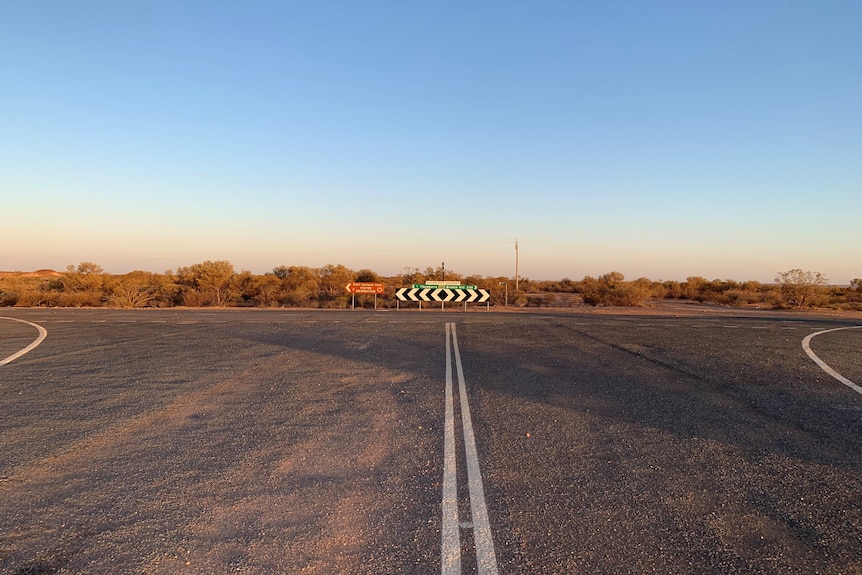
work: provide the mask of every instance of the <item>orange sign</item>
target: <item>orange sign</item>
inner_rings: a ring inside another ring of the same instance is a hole
[[[357,294],[383,294],[385,287],[384,283],[373,282],[351,282],[345,286],[348,293]]]

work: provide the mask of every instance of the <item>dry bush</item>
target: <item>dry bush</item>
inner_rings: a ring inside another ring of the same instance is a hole
[[[10,307],[15,306],[18,302],[19,297],[17,293],[13,292],[6,292],[0,291],[0,307]]]
[[[254,294],[253,299],[258,306],[265,307],[274,307],[279,305],[280,301],[284,294],[283,283],[281,279],[274,275],[266,275],[262,276],[257,276],[253,281]]]
[[[140,308],[152,306],[161,283],[161,277],[155,274],[140,271],[114,277],[107,285],[107,290],[110,295],[109,301],[112,306],[127,308]]]
[[[90,289],[92,290],[85,290],[63,291],[58,293],[56,299],[58,307],[103,307],[107,299],[104,293],[100,290]]]
[[[734,290],[729,290],[722,295],[723,303],[734,306],[743,307],[758,302],[759,298],[754,294],[743,290],[736,289]]]
[[[641,305],[651,299],[651,291],[649,287],[633,283],[621,283],[608,290],[606,300],[611,306],[627,306],[629,307]]]
[[[665,292],[661,284],[656,284],[645,278],[641,278],[631,282],[625,282],[623,274],[614,271],[601,276],[597,279],[587,276],[581,283],[582,296],[585,304],[596,306],[604,305],[609,306],[638,306],[659,296]]]
[[[179,292],[179,299],[182,305],[190,307],[203,307],[211,304],[211,298],[207,295],[193,288],[185,287]]]
[[[548,307],[548,302],[546,298],[542,295],[537,295],[533,294],[528,296],[527,307]]]
[[[823,273],[793,269],[786,272],[780,272],[774,280],[780,285],[781,305],[785,307],[799,308],[820,306],[827,302],[828,296],[823,288],[827,283],[827,279]]]
[[[319,302],[320,307],[324,309],[347,309],[350,305],[350,300],[349,296],[345,295],[340,295],[333,299],[329,299]]]

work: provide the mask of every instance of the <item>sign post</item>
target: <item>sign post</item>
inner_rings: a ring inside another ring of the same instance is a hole
[[[353,282],[346,284],[345,288],[347,292],[352,294],[352,309],[355,309],[355,294],[374,294],[374,309],[377,310],[377,295],[383,293],[385,289],[385,284],[377,282]]]

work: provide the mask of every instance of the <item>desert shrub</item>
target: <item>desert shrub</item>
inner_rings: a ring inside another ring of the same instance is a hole
[[[15,306],[18,302],[18,297],[17,293],[13,292],[0,292],[0,307],[8,307]]]
[[[106,276],[101,266],[91,262],[81,262],[77,267],[72,265],[67,266],[66,272],[60,280],[64,291],[71,291],[90,292],[102,289]]]
[[[597,279],[586,275],[580,283],[580,289],[583,300],[586,305],[597,306],[602,302],[600,283]]]
[[[527,307],[547,307],[548,303],[545,297],[540,295],[529,295],[528,298]]]
[[[597,279],[587,276],[581,283],[581,292],[585,304],[595,306],[603,305],[612,306],[637,306],[642,305],[646,302],[661,296],[665,292],[662,284],[655,284],[644,277],[631,282],[625,282],[623,274],[614,271],[601,276]]]
[[[61,307],[103,307],[108,298],[105,295],[101,290],[95,289],[88,289],[82,290],[63,291],[58,293],[56,299],[57,305]]]
[[[633,282],[629,283],[621,283],[609,290],[607,299],[611,306],[638,306],[651,299],[651,287]]]
[[[744,306],[762,303],[763,298],[760,292],[754,292],[742,289],[731,289],[723,293],[722,303],[734,306]]]
[[[708,283],[705,278],[698,276],[690,276],[680,286],[680,292],[683,299],[703,301],[702,287]]]
[[[40,282],[42,283],[27,282],[20,285],[20,289],[16,290],[18,297],[17,306],[22,307],[55,306],[59,306],[58,298],[61,292],[59,290],[50,288],[52,282]]]
[[[663,282],[664,294],[662,297],[669,299],[683,299],[683,293],[682,284],[677,281],[670,280]]]
[[[355,281],[360,282],[380,282],[380,277],[377,273],[372,270],[368,269],[363,269],[356,272]]]
[[[163,277],[149,272],[138,271],[119,276],[115,276],[105,283],[109,296],[109,302],[111,306],[126,308],[139,308],[148,307],[154,304],[160,287],[163,282]]]
[[[308,289],[302,288],[298,288],[293,290],[287,291],[283,294],[279,300],[281,304],[290,307],[307,307],[311,301],[311,293]]]
[[[177,283],[196,292],[200,297],[188,294],[184,290],[182,295],[186,305],[194,305],[189,303],[189,298],[196,300],[194,306],[210,305],[223,306],[230,302],[231,297],[236,293],[234,281],[235,272],[232,264],[225,260],[214,261],[208,260],[191,266],[178,268],[177,273]]]
[[[274,275],[265,275],[263,276],[256,276],[253,281],[254,291],[253,299],[256,305],[263,307],[271,307],[278,306],[283,295],[283,281]]]
[[[318,271],[319,283],[321,290],[321,299],[332,300],[337,300],[344,296],[344,286],[349,282],[354,281],[355,273],[351,270],[340,264],[336,265],[328,264]],[[330,307],[340,308],[339,302]]]
[[[350,298],[347,294],[334,297],[333,299],[327,299],[320,302],[320,307],[324,309],[347,309],[350,305]]]
[[[777,275],[776,280],[780,287],[781,306],[785,307],[800,308],[822,305],[828,300],[823,288],[828,281],[822,272],[812,272],[799,269],[793,269],[786,272],[782,272]]]
[[[190,287],[185,287],[179,291],[179,297],[180,305],[191,307],[202,307],[210,304],[211,300],[208,295]]]

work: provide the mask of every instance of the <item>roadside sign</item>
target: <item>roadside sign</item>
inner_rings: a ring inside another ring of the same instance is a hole
[[[477,289],[477,285],[471,285],[461,284],[457,282],[451,284],[445,284],[445,289],[454,289],[469,290],[473,290]],[[440,289],[442,284],[430,283],[424,284],[413,284],[413,289]]]
[[[461,284],[461,282],[457,280],[426,280],[425,285],[434,286],[444,286],[446,287],[457,286]]]
[[[382,283],[376,282],[353,282],[346,284],[345,288],[348,293],[355,294],[383,294],[386,286]]]
[[[428,302],[435,301],[439,302],[472,303],[486,303],[490,298],[490,294],[487,290],[481,289],[453,289],[452,285],[444,288],[437,286],[414,287],[410,288],[399,288],[396,292],[396,297],[401,301]]]

